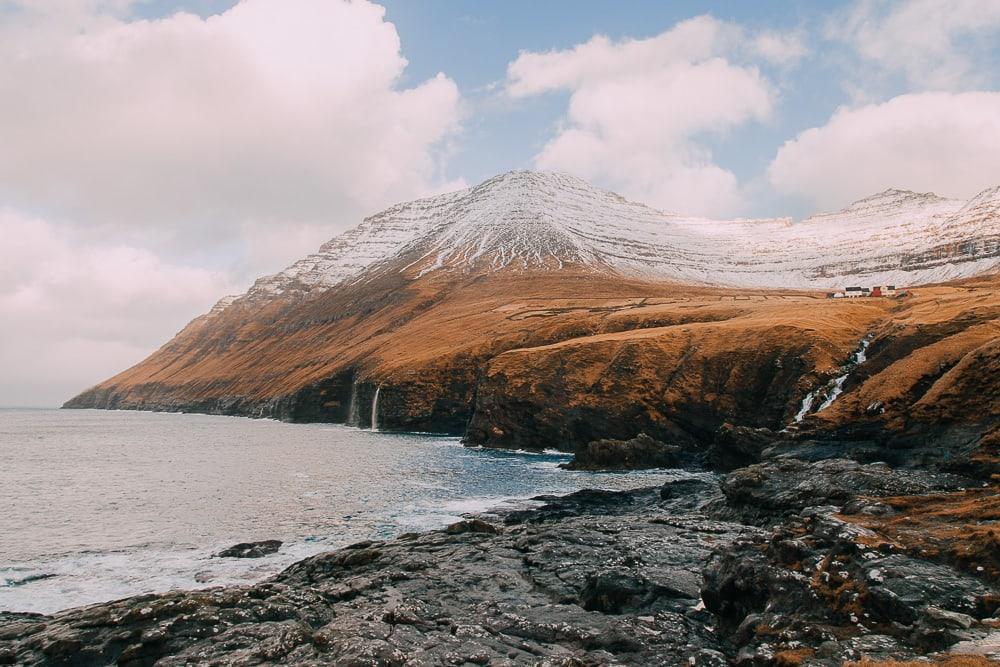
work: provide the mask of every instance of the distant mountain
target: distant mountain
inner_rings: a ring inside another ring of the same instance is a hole
[[[731,287],[836,288],[848,283],[912,285],[966,277],[993,270],[1000,264],[1000,187],[985,191],[968,202],[900,190],[888,190],[856,202],[839,212],[816,215],[797,223],[787,218],[756,220],[711,220],[661,212],[564,174],[517,171],[497,176],[469,189],[393,206],[322,246],[320,250],[276,274],[259,279],[243,298],[254,299],[324,289],[355,279],[372,269],[393,269],[414,277],[431,271],[556,271],[568,265],[622,276]]]
[[[781,430],[802,413],[804,432],[813,424],[856,429],[866,422],[895,433],[925,433],[912,420],[959,428],[961,443],[998,421],[990,394],[1000,374],[1000,277],[985,276],[1000,267],[1000,187],[985,191],[968,202],[891,189],[832,212],[795,222],[790,219],[715,221],[657,211],[563,174],[511,172],[469,189],[395,206],[366,220],[278,274],[259,279],[246,294],[223,299],[146,360],[69,400],[67,407],[180,410],[310,421],[342,422],[361,427],[465,434],[473,442],[495,446],[575,448],[598,437],[628,438],[643,432],[661,439],[705,445],[724,423]],[[908,299],[827,300],[819,289],[888,283],[906,287],[955,280],[960,284],[918,288]],[[835,379],[836,403],[808,416],[802,399]],[[858,376],[844,377],[844,368],[864,337],[869,359]]]

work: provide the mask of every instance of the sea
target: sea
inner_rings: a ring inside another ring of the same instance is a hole
[[[534,495],[567,493],[585,488],[619,490],[647,486],[698,475],[678,470],[608,473],[566,471],[557,467],[571,457],[557,452],[533,453],[463,447],[459,438],[427,434],[384,433],[331,424],[290,424],[270,420],[190,414],[94,410],[0,409],[0,611],[46,613],[145,593],[251,583],[271,576],[302,558],[367,539],[386,540],[405,532],[439,529],[467,515],[534,506]],[[214,554],[236,543],[268,539],[282,540],[279,552],[259,559],[220,558]]]

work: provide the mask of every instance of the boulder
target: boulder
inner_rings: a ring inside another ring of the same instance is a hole
[[[669,445],[644,434],[640,434],[636,437],[628,440],[605,439],[592,441],[576,453],[572,461],[561,466],[566,469],[599,471],[608,470],[634,470],[656,468],[674,468],[680,465],[680,447]]]
[[[481,519],[473,518],[474,519],[464,520],[448,525],[445,530],[449,534],[476,533],[489,534],[495,534],[500,532],[497,527]]]
[[[774,444],[778,437],[774,432],[766,428],[755,428],[744,426],[735,426],[726,422],[716,433],[714,440],[707,453],[707,463],[713,469],[723,471],[731,471],[737,468],[757,463],[761,460],[763,451]]]
[[[217,554],[218,557],[235,558],[258,558],[275,553],[278,551],[282,544],[280,540],[263,540],[253,542],[239,543],[221,551]]]

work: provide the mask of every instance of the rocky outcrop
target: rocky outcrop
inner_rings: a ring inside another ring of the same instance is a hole
[[[969,568],[939,550],[908,543],[906,525],[891,522],[920,503],[922,520],[930,521],[967,512],[971,522],[996,503],[997,487],[926,493],[930,489],[955,486],[960,480],[935,473],[917,474],[846,461],[785,461],[736,471],[721,481],[703,473],[655,488],[629,492],[583,491],[563,497],[541,497],[541,507],[463,520],[440,531],[406,535],[389,542],[368,541],[301,561],[270,580],[248,586],[148,595],[47,615],[0,613],[0,664],[37,665],[335,664],[340,665],[471,664],[520,665],[739,665],[836,667],[849,660],[904,660],[927,656],[943,660],[951,652],[977,655],[962,664],[999,657],[1000,581],[995,570]],[[743,523],[746,508],[759,506],[767,520]]]
[[[755,428],[724,423],[715,434],[712,442],[707,451],[706,465],[717,471],[729,471],[758,462],[762,459],[764,452],[775,445],[780,439],[779,435],[767,428]]]
[[[810,506],[829,505],[843,506],[859,497],[914,495],[963,488],[976,483],[972,480],[945,473],[908,469],[894,469],[883,463],[862,464],[852,460],[832,459],[810,462],[797,459],[781,458],[739,469],[724,477],[720,485],[730,507],[740,512],[743,519],[754,521],[761,517],[766,521],[774,520],[775,516],[798,512]]]
[[[734,657],[737,664],[783,665],[789,656],[798,654],[797,664],[839,665],[848,660],[899,659],[947,649],[961,641],[995,640],[997,631],[992,627],[1000,603],[993,585],[930,561],[897,553],[891,544],[880,542],[878,535],[839,519],[830,508],[810,509],[776,527],[772,532],[739,542],[730,552],[717,552],[706,568],[702,595],[707,609],[716,614],[724,632],[731,633],[738,648]]]
[[[276,553],[282,545],[282,542],[278,540],[264,540],[255,542],[241,543],[237,544],[222,550],[217,555],[218,557],[229,558],[260,558],[270,554]]]
[[[635,438],[628,440],[600,440],[594,441],[577,451],[573,459],[568,463],[560,465],[565,469],[598,471],[605,470],[637,470],[655,468],[676,468],[682,464],[681,448],[658,441],[645,434],[641,434]]]
[[[725,640],[711,630],[711,616],[699,608],[700,568],[713,550],[757,529],[713,520],[692,507],[675,516],[654,490],[625,495],[629,502],[612,502],[593,513],[580,509],[541,510],[528,522],[512,515],[502,528],[481,521],[467,522],[439,532],[405,536],[393,542],[367,542],[298,563],[270,581],[248,587],[146,596],[62,613],[52,617],[0,615],[0,662],[23,664],[122,664],[257,663],[363,665],[443,664],[651,664],[667,658],[675,664],[724,664]],[[650,520],[670,514],[676,525]]]

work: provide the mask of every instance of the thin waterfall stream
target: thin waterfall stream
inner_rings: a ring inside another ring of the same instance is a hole
[[[371,428],[374,432],[378,430],[378,404],[381,385],[377,386],[373,399],[371,414]]]
[[[351,426],[358,427],[360,423],[360,419],[358,399],[358,388],[356,381],[352,383],[346,425]]]
[[[808,393],[804,398],[800,408],[793,419],[793,424],[797,424],[804,420],[807,415],[817,413],[826,409],[843,393],[843,386],[850,375],[861,365],[867,361],[867,350],[871,343],[873,336],[869,334],[862,338],[857,349],[851,354],[848,360],[840,369],[840,374],[823,385]],[[822,398],[818,407],[813,410],[816,400]]]

